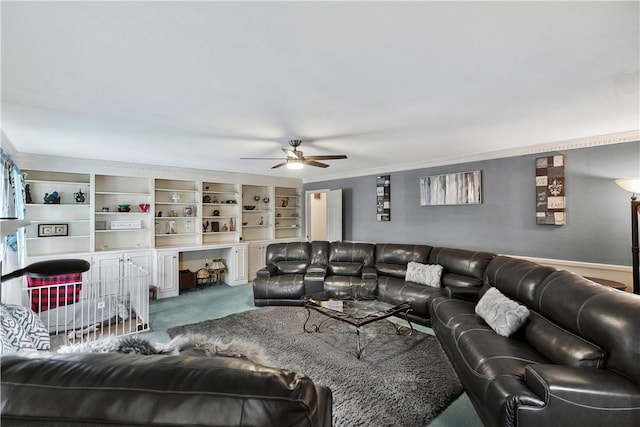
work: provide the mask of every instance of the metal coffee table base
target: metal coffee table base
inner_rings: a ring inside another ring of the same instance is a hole
[[[337,320],[351,325],[356,328],[356,355],[359,360],[361,358],[363,347],[361,341],[361,334],[364,338],[364,326],[368,324],[376,321],[385,319],[394,326],[397,334],[407,336],[413,334],[414,330],[412,324],[407,315],[411,310],[410,304],[406,303],[384,312],[375,313],[362,319],[357,319],[343,313],[337,312],[320,307],[316,307],[312,305],[305,305],[307,312],[307,317],[303,326],[304,331],[308,333],[317,333],[324,324],[332,320]],[[328,317],[317,324],[308,325],[311,315],[311,310],[317,311]],[[388,317],[402,313],[409,327],[400,326],[395,323],[388,320]]]

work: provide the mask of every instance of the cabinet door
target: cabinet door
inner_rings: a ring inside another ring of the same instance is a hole
[[[121,253],[113,253],[111,254],[94,255],[92,259],[91,274],[91,278],[96,287],[92,289],[100,296],[113,295],[121,295],[121,281],[123,257]]]
[[[149,286],[151,282],[150,268],[152,263],[152,257],[151,252],[138,252],[124,253],[123,258],[124,262],[123,267],[123,279],[130,302],[131,309],[136,313],[139,323],[149,323]]]
[[[258,270],[265,266],[266,255],[266,251],[267,243],[250,243],[249,246],[248,263],[249,261],[249,280],[254,280],[256,276]]]
[[[157,297],[162,298],[178,296],[179,292],[178,283],[178,257],[177,252],[173,251],[168,252],[159,252],[157,260],[157,279],[156,283],[157,287]]]
[[[229,277],[230,285],[247,284],[248,268],[248,252],[247,245],[237,245],[232,248],[232,253],[231,262],[229,268]]]
[[[130,253],[124,253],[124,262],[131,262],[137,266],[141,267],[147,274],[151,272],[151,252],[132,252]]]

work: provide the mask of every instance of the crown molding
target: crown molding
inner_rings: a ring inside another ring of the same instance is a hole
[[[633,130],[624,132],[588,137],[577,138],[568,140],[533,145],[488,152],[409,163],[387,167],[379,167],[350,172],[343,174],[326,175],[321,178],[311,178],[302,180],[304,184],[373,175],[442,166],[511,157],[515,157],[557,151],[563,151],[629,142],[640,141],[640,130]]]
[[[82,173],[89,171],[96,174],[115,175],[155,178],[159,177],[178,180],[226,182],[248,185],[289,185],[296,186],[301,185],[302,180],[298,178],[283,177],[226,171],[222,171],[159,165],[79,158],[23,153],[16,153],[12,160],[23,170],[41,170]]]

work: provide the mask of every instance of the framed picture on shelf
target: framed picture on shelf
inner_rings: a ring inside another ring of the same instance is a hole
[[[47,237],[64,236],[68,236],[68,224],[38,224],[38,237]]]

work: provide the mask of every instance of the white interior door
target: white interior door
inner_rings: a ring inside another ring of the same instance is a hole
[[[327,228],[326,226],[327,234],[327,241],[341,241],[343,237],[342,222],[342,189],[332,190],[327,193],[327,210],[326,214]]]
[[[305,214],[306,220],[306,234],[307,240],[316,240],[341,241],[343,237],[342,220],[342,189],[334,190],[322,189],[324,190],[314,190],[306,192]],[[318,199],[313,196],[319,193],[323,196]],[[318,211],[320,206],[323,211]],[[317,223],[322,221],[322,225]]]

